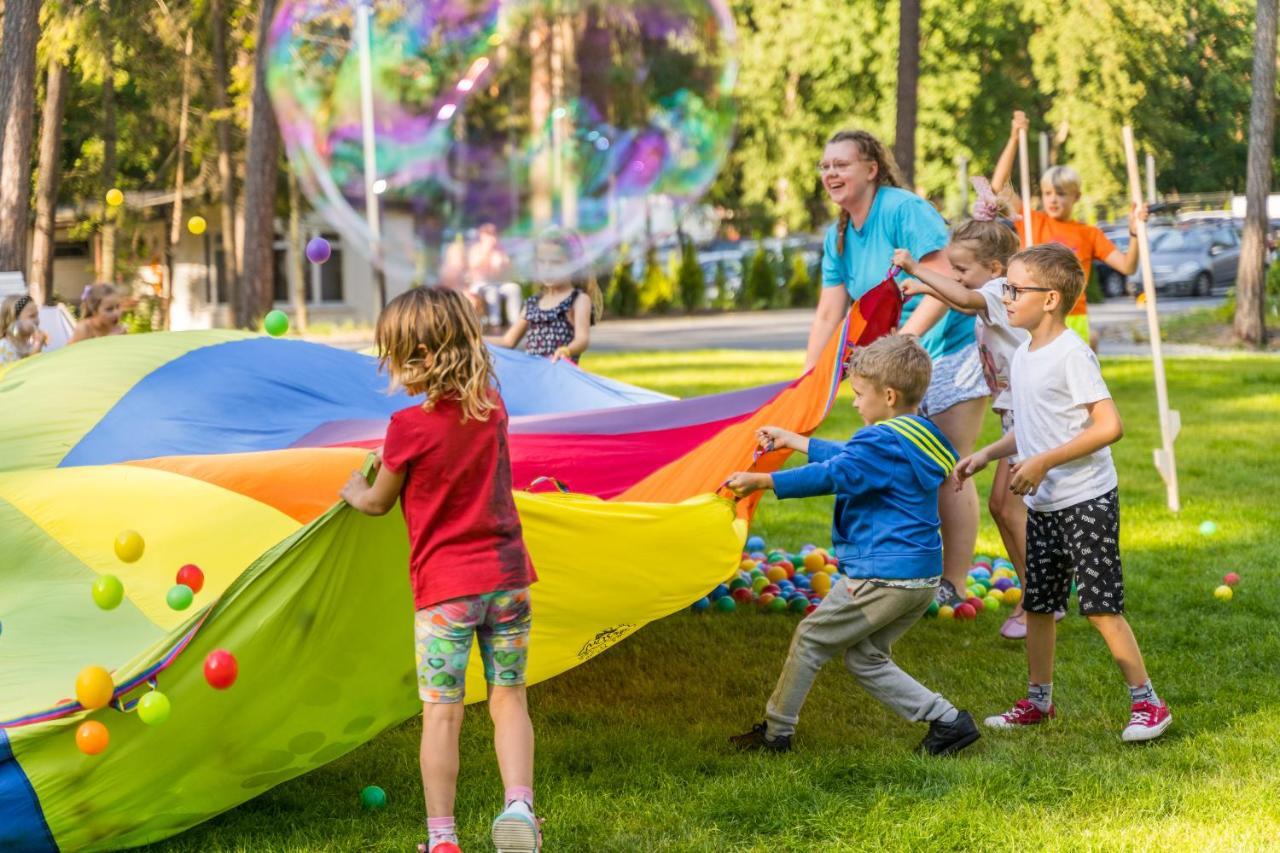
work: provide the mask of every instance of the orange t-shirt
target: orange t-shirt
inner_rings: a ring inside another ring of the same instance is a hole
[[[1082,222],[1057,220],[1040,211],[1031,211],[1033,243],[1037,245],[1056,242],[1064,245],[1071,249],[1080,262],[1087,282],[1094,260],[1103,260],[1118,248],[1097,228]],[[1086,314],[1086,301],[1083,291],[1077,302],[1070,311],[1071,315]],[[1020,240],[1025,241],[1024,220],[1018,220],[1017,227]]]

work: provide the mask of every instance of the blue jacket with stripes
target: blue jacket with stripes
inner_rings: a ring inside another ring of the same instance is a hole
[[[832,532],[833,546],[842,572],[850,577],[903,580],[938,577],[942,569],[942,544],[939,530],[938,489],[957,463],[954,447],[931,421],[915,415],[903,415],[860,430],[846,443],[810,439],[808,464],[773,474],[774,490],[780,499],[832,494],[836,496]]]

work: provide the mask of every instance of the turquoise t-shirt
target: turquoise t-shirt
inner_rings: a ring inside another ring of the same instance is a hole
[[[843,256],[836,255],[837,229],[834,223],[827,229],[823,257],[823,287],[845,286],[854,301],[884,279],[896,248],[905,248],[917,259],[945,247],[950,240],[946,225],[939,213],[924,199],[904,189],[893,187],[881,187],[876,192],[868,218],[860,230],[850,222],[846,230]],[[957,352],[975,342],[974,317],[952,310],[921,338],[921,343],[933,359]],[[917,296],[907,301],[903,309],[901,322],[905,323],[923,297]]]

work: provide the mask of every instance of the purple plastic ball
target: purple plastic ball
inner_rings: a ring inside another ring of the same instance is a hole
[[[1003,577],[996,580],[994,587],[999,590],[1002,591],[1009,589],[1013,585],[1013,581]]]
[[[315,237],[307,243],[305,251],[306,256],[309,261],[315,264],[322,264],[329,260],[331,253],[331,247],[328,241],[322,237]]]

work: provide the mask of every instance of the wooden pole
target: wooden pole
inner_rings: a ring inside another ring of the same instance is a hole
[[[1136,217],[1133,222],[1140,252],[1140,260],[1156,390],[1159,421],[1161,429],[1162,447],[1154,450],[1154,464],[1166,484],[1168,508],[1174,512],[1179,511],[1180,505],[1174,449],[1174,442],[1180,429],[1180,416],[1176,410],[1170,410],[1162,352],[1154,282],[1152,270],[1146,223]],[[1131,198],[1135,206],[1143,205],[1142,190],[1132,128],[1126,125],[1123,129],[1123,136]]]
[[[1030,180],[1030,168],[1027,133],[1025,129],[1019,129],[1018,142],[1021,194],[1023,211],[1022,212],[1024,227],[1024,248],[1030,248],[1034,243],[1034,238],[1032,232],[1032,215]]]

